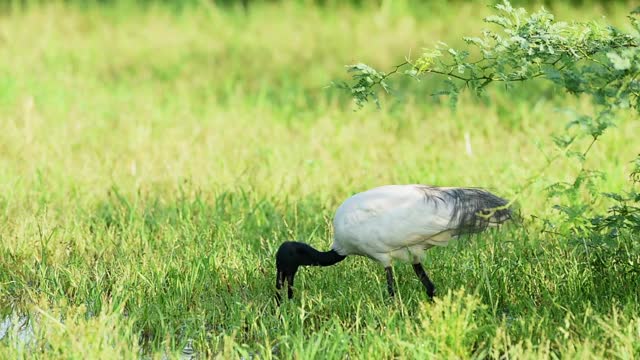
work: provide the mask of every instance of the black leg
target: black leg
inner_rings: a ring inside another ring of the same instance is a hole
[[[277,272],[276,285],[276,289],[279,290],[283,287],[284,279],[284,273],[279,271]]]
[[[418,264],[413,264],[413,268],[416,274],[424,286],[429,297],[429,298],[433,298],[435,294],[435,287],[424,270],[421,264],[417,263]]]
[[[291,273],[286,276],[287,281],[288,297],[290,299],[294,298],[293,297],[293,286],[295,273]]]
[[[276,286],[276,302],[278,306],[281,304],[281,299],[280,290],[282,289],[285,277],[283,272],[277,271]]]
[[[385,268],[386,272],[386,277],[389,295],[393,298],[395,294],[394,287],[394,281],[392,267],[390,266]]]

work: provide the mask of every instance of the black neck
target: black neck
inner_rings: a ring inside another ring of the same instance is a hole
[[[304,243],[287,241],[283,243],[278,250],[276,254],[276,268],[277,266],[276,288],[280,290],[286,281],[287,283],[288,295],[289,299],[293,297],[293,286],[294,278],[299,266],[328,266],[333,265],[343,260],[346,256],[340,255],[334,250],[321,252]],[[277,292],[276,297],[279,304],[280,295]]]
[[[323,252],[317,250],[307,244],[299,242],[284,242],[276,255],[277,262],[279,267],[289,267],[296,268],[299,266],[328,266],[333,265],[343,260],[345,256],[339,254],[334,250]]]
[[[327,251],[325,252],[321,252],[309,246],[309,251],[306,257],[300,259],[302,260],[301,265],[320,266],[331,266],[341,261],[346,257],[339,254],[334,250]]]

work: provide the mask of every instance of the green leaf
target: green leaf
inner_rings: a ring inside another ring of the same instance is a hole
[[[543,72],[544,72],[546,78],[553,82],[557,84],[562,85],[564,84],[563,75],[558,69],[553,66],[549,65],[545,65],[543,68]]]
[[[601,194],[606,197],[620,202],[624,201],[624,199],[620,194],[616,193],[603,193]]]
[[[631,59],[624,57],[620,56],[618,53],[614,52],[608,52],[606,55],[616,70],[626,70],[630,68],[631,68]]]
[[[558,148],[565,149],[570,145],[572,144],[575,139],[575,137],[573,137],[567,134],[564,134],[560,135],[552,135],[552,139],[554,143]]]

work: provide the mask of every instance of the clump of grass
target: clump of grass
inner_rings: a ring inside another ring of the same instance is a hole
[[[13,310],[31,315],[34,335],[32,344],[21,343],[14,328],[0,343],[0,355],[79,357],[92,353],[99,358],[177,355],[190,338],[196,351],[204,356],[284,358],[405,357],[546,357],[554,355],[630,358],[640,353],[637,234],[623,234],[606,247],[570,243],[536,226],[530,216],[552,216],[551,203],[540,193],[550,181],[568,178],[579,170],[560,160],[519,197],[525,227],[513,226],[430,251],[425,265],[441,293],[434,304],[427,303],[419,283],[408,266],[397,266],[399,300],[387,299],[382,270],[366,259],[354,258],[327,269],[306,269],[299,275],[299,297],[277,309],[274,300],[274,251],[283,240],[298,239],[326,249],[330,244],[333,211],[349,194],[388,182],[483,186],[509,198],[546,163],[543,152],[549,135],[565,123],[557,109],[565,101],[580,109],[590,104],[556,96],[547,88],[517,88],[508,93],[495,89],[488,104],[464,98],[455,114],[425,93],[397,89],[404,102],[384,104],[384,111],[365,109],[354,113],[347,99],[322,87],[344,75],[342,65],[359,58],[382,68],[391,67],[406,47],[420,48],[416,33],[447,41],[481,26],[482,5],[462,4],[453,11],[441,7],[425,8],[419,20],[406,8],[343,7],[333,10],[289,4],[256,6],[247,14],[210,7],[186,8],[177,15],[167,8],[79,8],[50,4],[12,13],[0,23],[0,162],[0,314],[10,316]],[[609,176],[597,184],[606,192],[623,188],[638,131],[638,121],[621,121],[619,130],[605,134],[590,155]],[[600,16],[596,8],[566,9],[560,15]],[[628,9],[613,6],[609,17],[621,18]],[[465,134],[469,135],[473,154],[466,153]],[[462,26],[448,33],[453,22]]]

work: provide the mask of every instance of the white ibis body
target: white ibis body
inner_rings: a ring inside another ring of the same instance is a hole
[[[280,290],[286,281],[289,299],[293,297],[293,286],[295,274],[300,266],[328,266],[340,262],[348,255],[359,255],[369,257],[385,267],[389,294],[394,297],[394,284],[391,263],[395,259],[411,262],[415,272],[423,284],[430,299],[435,294],[435,288],[421,265],[426,250],[434,246],[446,246],[451,238],[464,234],[481,232],[488,227],[496,226],[510,219],[511,213],[507,206],[508,201],[480,188],[435,187],[423,185],[387,185],[356,194],[344,201],[337,210],[333,220],[334,238],[331,250],[324,252],[319,251],[304,243],[288,241],[282,244],[276,254],[277,279],[276,288]]]

